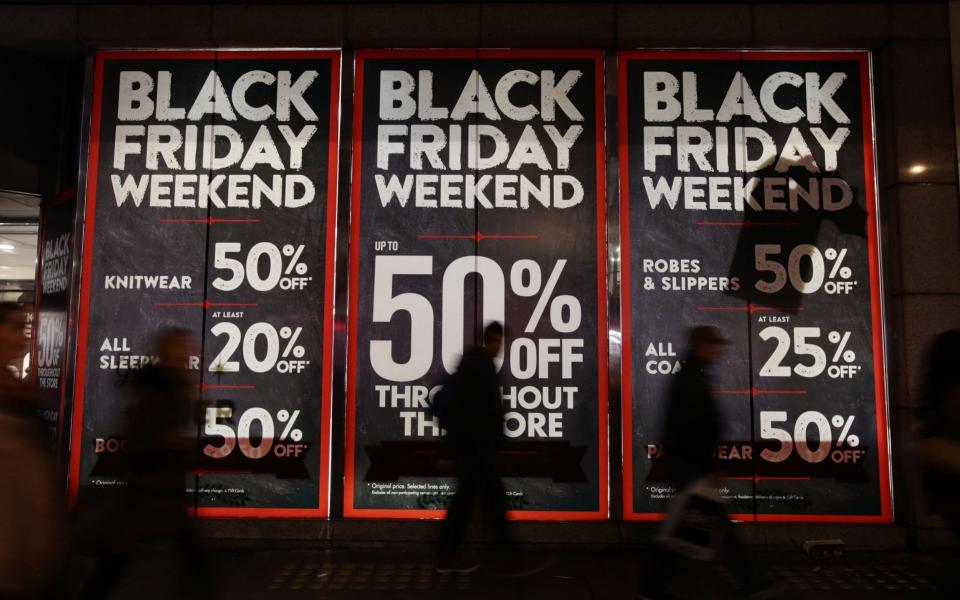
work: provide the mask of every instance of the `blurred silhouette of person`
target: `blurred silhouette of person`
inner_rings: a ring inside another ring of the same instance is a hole
[[[105,551],[98,567],[84,587],[83,598],[106,598],[122,579],[131,563],[139,544],[174,543],[179,549],[181,561],[181,597],[199,596],[206,579],[202,557],[194,538],[192,523],[188,513],[189,501],[185,486],[185,473],[195,467],[196,449],[198,377],[188,369],[189,360],[195,353],[196,344],[191,334],[184,329],[169,328],[160,332],[156,339],[154,352],[157,362],[139,371],[134,378],[134,400],[128,415],[124,456],[124,476],[127,482],[121,506],[111,516],[101,544]]]
[[[667,407],[667,416],[662,437],[670,480],[679,490],[695,481],[714,472],[713,452],[721,440],[721,429],[719,412],[711,387],[709,369],[720,357],[727,342],[713,326],[698,326],[689,331],[689,353],[680,371],[674,378]]]
[[[917,414],[917,438],[915,446],[920,464],[920,469],[925,500],[930,510],[941,515],[948,524],[956,537],[960,538],[960,330],[948,330],[938,335],[934,340],[929,351],[926,376]],[[946,565],[940,584],[945,597],[956,597],[960,589],[956,576],[960,562],[955,555]]]
[[[454,572],[465,573],[475,571],[479,565],[462,557],[459,549],[468,528],[471,508],[480,500],[486,524],[492,529],[500,543],[505,545],[509,542],[508,525],[506,514],[506,495],[497,464],[499,450],[503,443],[504,414],[500,389],[500,381],[494,362],[502,347],[504,330],[500,323],[492,322],[484,329],[482,346],[473,347],[463,357],[456,372],[447,382],[455,388],[447,393],[449,406],[442,408],[448,412],[446,441],[454,457],[457,477],[457,488],[442,526],[437,569],[439,573]]]
[[[50,451],[49,434],[36,412],[32,390],[16,378],[8,365],[23,356],[26,343],[23,331],[27,312],[16,303],[0,302],[0,419],[0,474],[3,480],[0,486],[0,598],[36,598],[53,592],[53,584],[58,577],[64,542],[64,505],[58,488],[55,461]]]
[[[675,375],[670,389],[664,426],[661,438],[665,454],[664,461],[668,479],[678,494],[698,482],[717,477],[714,453],[722,438],[720,416],[713,392],[709,370],[720,358],[727,341],[714,326],[698,326],[689,329],[688,354],[680,372]],[[740,591],[746,598],[762,598],[773,593],[764,570],[753,560],[730,526],[723,508],[717,507],[720,513],[718,527],[722,527],[723,535],[719,556],[734,576]],[[640,587],[640,598],[672,598],[668,588],[669,578],[678,557],[673,551],[657,546],[644,567]]]
[[[862,190],[847,183],[839,171],[831,171],[829,178],[811,177],[810,162],[781,157],[764,169],[744,176],[746,180],[755,175],[760,182],[786,177],[790,180],[788,198],[799,190],[810,188],[815,199],[821,192],[832,201],[849,203],[841,210],[826,210],[816,199],[817,208],[811,207],[806,200],[797,199],[797,210],[756,210],[746,202],[742,218],[749,226],[740,227],[730,264],[729,277],[740,279],[740,285],[724,293],[753,304],[771,304],[783,308],[799,308],[809,296],[790,284],[783,285],[776,293],[758,292],[756,286],[759,281],[771,282],[776,279],[769,270],[754,267],[765,255],[757,253],[759,248],[766,246],[772,260],[778,256],[771,246],[779,246],[783,254],[777,259],[787,261],[791,250],[803,244],[826,246],[836,244],[854,248],[867,243],[867,227],[869,214],[865,207],[871,199],[863,197]],[[812,261],[801,261],[796,267],[804,280],[812,278]],[[838,187],[832,183],[827,188],[826,179],[845,182]],[[779,132],[773,131],[773,135],[787,135],[785,129]],[[854,161],[861,163],[863,159],[854,157]]]
[[[938,335],[931,346],[920,407],[917,412],[918,422],[918,452],[923,465],[923,479],[926,498],[931,508],[944,516],[955,534],[960,538],[960,330],[950,330]]]

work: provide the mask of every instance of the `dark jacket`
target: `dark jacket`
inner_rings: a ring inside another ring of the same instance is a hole
[[[920,447],[933,439],[940,442],[936,447],[940,453],[955,454],[960,442],[960,386],[955,385],[951,388],[945,387],[934,390],[929,389],[922,400],[923,404],[918,412]],[[960,523],[960,473],[946,466],[947,460],[932,460],[929,456],[921,467],[922,482],[927,503],[934,511],[950,516],[954,520]]]
[[[34,392],[14,377],[0,364],[0,472],[2,479],[0,486],[0,597],[29,598],[49,582],[51,574],[56,572],[65,544],[65,517],[55,461],[50,449],[50,436],[33,407]]]
[[[683,461],[685,467],[700,474],[705,474],[714,469],[712,455],[720,440],[720,423],[719,416],[706,371],[707,363],[691,355],[686,361],[682,369],[674,378],[671,389],[662,439],[668,459],[672,462]]]
[[[492,357],[484,347],[480,346],[471,349],[464,355],[456,373],[453,378],[455,390],[451,398],[450,414],[451,418],[447,438],[456,453],[495,453],[502,443],[504,415],[500,390],[500,382]]]
[[[197,423],[193,400],[198,394],[185,371],[152,366],[139,371],[135,380],[135,398],[129,415],[127,452],[128,468],[123,511],[119,517],[127,530],[125,534],[135,541],[145,539],[175,539],[185,534],[189,527],[186,510],[191,501],[186,492],[186,472],[195,467],[197,451]]]

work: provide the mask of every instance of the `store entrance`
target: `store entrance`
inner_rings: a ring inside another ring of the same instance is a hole
[[[40,211],[40,196],[4,190],[0,190],[0,301],[17,303],[30,309],[24,334],[30,340],[33,330],[37,249]],[[3,366],[12,370],[18,378],[25,380],[28,376],[30,365],[31,353],[25,349],[23,355],[12,364]],[[23,347],[30,348],[29,342]]]

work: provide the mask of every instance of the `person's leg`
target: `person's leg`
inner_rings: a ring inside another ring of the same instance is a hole
[[[109,598],[111,593],[124,576],[131,561],[129,556],[122,554],[109,554],[100,558],[94,572],[84,584],[79,596],[81,600],[104,600]]]
[[[466,456],[457,456],[456,463],[458,479],[456,491],[451,501],[444,521],[441,528],[441,536],[438,553],[441,560],[453,557],[465,537],[469,522],[470,509],[478,491],[478,482],[476,461]]]
[[[946,557],[941,566],[941,572],[943,573],[938,575],[938,580],[937,584],[940,590],[940,597],[949,598],[951,597],[956,598],[960,593],[960,582],[957,577],[957,573],[960,573],[960,554],[956,553],[949,553]],[[942,515],[957,539],[960,540],[960,512],[950,511]],[[956,501],[960,504],[960,499]]]
[[[494,536],[497,543],[503,545],[507,545],[511,543],[507,513],[507,501],[505,489],[499,474],[496,455],[484,456],[480,465],[480,482],[482,489],[484,523]]]
[[[742,541],[733,524],[728,522],[719,554],[719,558],[722,563],[733,575],[741,591],[747,593],[755,592],[770,587],[771,582],[766,569],[762,564],[758,563],[754,554]]]
[[[670,581],[678,560],[677,554],[661,545],[654,539],[651,544],[643,562],[640,567],[640,574],[638,584],[638,592],[641,597],[657,599],[671,597],[669,591]],[[668,456],[663,465],[663,469],[667,475],[668,481],[673,487],[676,494],[680,494],[689,485],[704,476],[702,468],[683,459]],[[657,528],[658,534],[663,526]]]
[[[641,597],[655,599],[670,598],[669,583],[677,558],[674,553],[653,542],[640,566],[640,573],[638,583],[638,592]]]
[[[960,512],[949,512],[942,515],[957,539],[960,540]],[[960,505],[960,497],[956,500]]]
[[[209,599],[214,591],[214,580],[213,565],[206,554],[197,537],[189,518],[185,518],[181,528],[181,532],[177,540],[180,562],[180,585],[183,598]]]

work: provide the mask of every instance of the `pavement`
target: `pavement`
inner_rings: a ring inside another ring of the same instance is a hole
[[[544,565],[543,570],[525,577],[507,577],[484,562],[476,573],[461,575],[443,575],[435,573],[432,545],[414,543],[404,547],[349,549],[302,548],[293,543],[284,548],[210,548],[205,552],[210,562],[210,589],[195,595],[206,600],[282,599],[482,599],[632,599],[643,562],[643,552],[620,547],[603,550],[528,550],[528,562]],[[832,599],[922,599],[957,597],[945,591],[943,582],[960,574],[951,563],[956,560],[957,553],[924,554],[904,551],[846,550],[843,557],[812,559],[798,549],[754,547],[759,565],[767,569],[781,588],[778,598],[827,600]],[[179,588],[181,566],[172,547],[145,547],[110,599],[151,600],[155,598],[183,598],[189,596]],[[711,600],[737,597],[728,576],[714,565],[690,561],[678,564],[670,577],[672,592],[679,598]],[[91,558],[74,560],[71,577],[74,589],[92,567]],[[480,549],[471,546],[464,554],[476,558]]]

